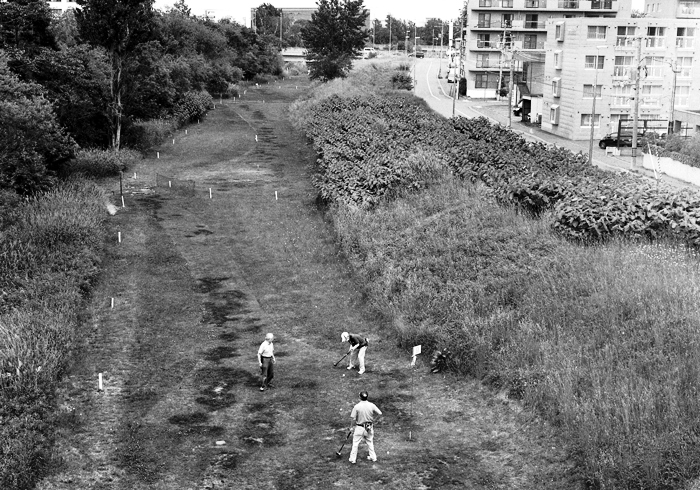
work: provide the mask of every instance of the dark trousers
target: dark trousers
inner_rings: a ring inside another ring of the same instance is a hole
[[[261,357],[262,364],[261,368],[262,386],[265,387],[271,382],[274,376],[274,365],[271,357]]]

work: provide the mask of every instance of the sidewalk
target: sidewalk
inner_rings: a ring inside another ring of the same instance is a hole
[[[487,117],[491,122],[508,126],[509,112],[508,102],[485,99],[460,98],[453,104],[450,92],[453,84],[448,84],[446,78],[437,78],[439,67],[435,60],[426,59],[418,62],[416,66],[416,85],[415,94],[424,99],[433,110],[446,117],[454,115],[468,117]],[[653,171],[642,167],[643,152],[638,149],[636,166],[632,166],[631,148],[624,148],[622,156],[610,156],[597,146],[599,141],[595,140],[592,155],[593,164],[603,169],[618,172],[633,172],[656,182],[656,176]],[[522,122],[521,118],[511,115],[511,129],[527,140],[535,142],[541,142],[567,148],[576,153],[580,152],[588,156],[590,141],[574,141],[557,136],[544,131],[538,126]],[[660,178],[665,182],[677,188],[687,188],[698,189],[698,187],[688,182],[660,174]]]

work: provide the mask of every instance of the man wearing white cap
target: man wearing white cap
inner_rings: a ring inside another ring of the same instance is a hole
[[[359,363],[359,374],[363,374],[365,371],[365,362],[364,362],[366,350],[368,346],[368,339],[360,335],[346,332],[341,333],[341,342],[349,342],[350,346],[349,352],[351,353],[347,370],[354,369],[356,361]]]

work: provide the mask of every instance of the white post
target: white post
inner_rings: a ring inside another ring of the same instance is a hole
[[[121,196],[122,206],[124,209],[125,205],[125,204],[123,195]]]
[[[121,232],[118,232],[118,243],[121,243]]]
[[[209,196],[211,200],[212,198],[212,190],[213,189],[209,188]]]
[[[275,199],[278,200],[278,194],[276,190],[275,193]]]
[[[99,373],[98,376],[98,389],[99,391],[103,391],[103,377],[102,373]]]
[[[111,301],[111,307],[113,310],[114,306],[114,299],[112,296]]]
[[[157,152],[157,159],[159,159],[159,152]]]
[[[174,145],[175,144],[175,140],[173,137],[172,144]]]
[[[188,134],[188,130],[186,128],[185,132],[186,136]]]
[[[171,181],[168,181],[169,187],[170,189],[171,187]]]

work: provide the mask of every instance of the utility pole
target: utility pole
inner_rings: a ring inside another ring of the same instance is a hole
[[[641,66],[641,50],[642,36],[637,39],[636,71],[635,90],[635,100],[633,118],[632,150],[632,169],[636,169],[637,157],[637,138],[639,119],[639,101]],[[618,139],[620,136],[618,133]]]
[[[675,132],[675,105],[676,85],[676,81],[677,75],[680,71],[680,69],[677,65],[677,63],[675,60],[671,62],[671,66],[673,73],[673,83],[671,100],[670,115],[669,131],[669,135]]]
[[[514,85],[513,81],[514,73],[514,65],[515,63],[514,52],[511,48],[510,53],[511,57],[510,61],[509,80],[509,86],[508,99],[509,97],[508,106],[508,128],[510,129],[512,126],[512,119],[513,105],[512,107]]]
[[[596,46],[595,72],[593,88],[593,97],[591,119],[591,128],[589,142],[589,147],[588,160],[589,164],[593,164],[593,144],[595,125],[595,114],[597,94],[598,69],[599,65],[600,49],[607,46]]]
[[[388,16],[389,22],[389,53],[391,56],[392,44],[391,25],[392,24],[390,15]]]
[[[461,67],[463,62],[462,55],[462,48],[463,42],[460,40],[459,61],[460,66],[456,74],[456,79],[453,88],[453,96],[452,117],[455,117],[456,107],[456,102],[458,95],[459,90],[459,86],[461,79]],[[461,33],[460,37],[462,37],[464,30],[463,26],[464,22],[464,18],[463,16],[460,24]]]

